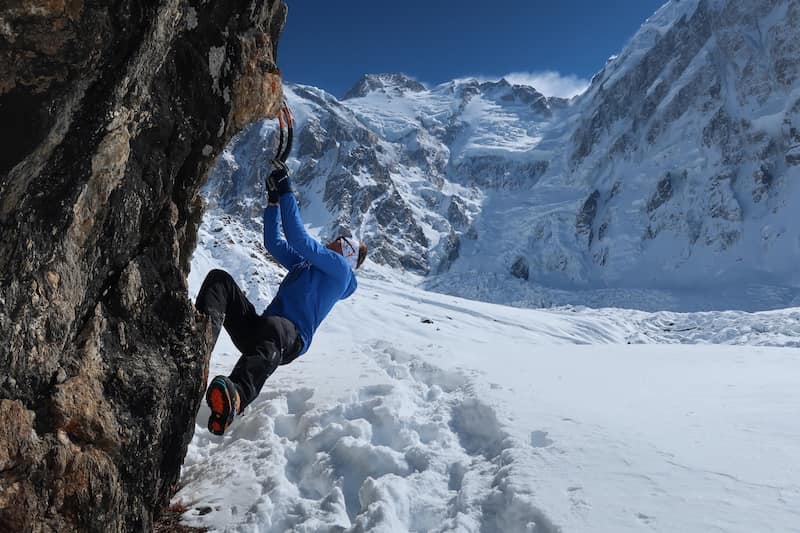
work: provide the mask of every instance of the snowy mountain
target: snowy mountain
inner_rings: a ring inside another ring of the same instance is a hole
[[[543,97],[535,88],[498,81],[457,80],[428,89],[403,74],[365,75],[341,101],[317,88],[294,85],[285,91],[300,123],[292,163],[304,210],[326,236],[349,230],[367,239],[375,262],[428,277],[428,286],[447,292],[499,302],[538,305],[597,301],[626,306],[616,289],[660,290],[674,301],[701,287],[713,297],[729,294],[733,305],[756,309],[791,304],[799,295],[800,231],[792,211],[800,204],[800,31],[800,2],[784,0],[681,1],[670,1],[651,17],[618,56],[611,58],[583,94],[570,100]],[[243,133],[208,185],[228,213],[239,216],[242,203],[258,214],[259,174],[271,145],[274,125],[266,124]],[[700,309],[709,299],[705,295],[687,307]],[[755,302],[740,290],[767,295]]]
[[[657,280],[693,286],[703,283],[736,283],[757,278],[797,286],[800,237],[793,212],[800,201],[798,161],[794,154],[800,117],[800,64],[797,60],[800,3],[791,1],[669,2],[644,25],[622,54],[597,75],[581,102],[577,127],[571,132],[567,163],[570,179],[588,192],[578,213],[577,224],[585,255],[580,275],[615,283],[622,279],[641,280],[642,286]]]
[[[362,77],[343,97],[344,100],[366,96],[372,92],[379,90],[386,92],[395,91],[395,94],[402,96],[406,91],[417,92],[423,92],[426,90],[425,86],[413,79],[400,73],[394,73],[392,74],[369,74]]]
[[[354,296],[334,307],[307,354],[277,371],[224,438],[206,431],[207,407],[202,406],[174,502],[185,524],[225,532],[423,532],[585,533],[795,531],[800,521],[800,428],[796,415],[800,386],[800,313],[798,308],[748,312],[800,303],[796,265],[800,242],[792,211],[799,199],[800,85],[796,54],[800,2],[674,0],[655,13],[619,55],[609,60],[584,94],[570,100],[545,97],[533,87],[501,81],[455,80],[430,89],[401,74],[366,75],[341,101],[317,88],[294,85],[285,90],[299,123],[291,165],[307,229],[321,240],[346,231],[366,238],[372,248]],[[225,268],[260,311],[270,302],[284,273],[261,246],[264,171],[275,146],[274,123],[260,123],[245,130],[221,158],[204,191],[208,203],[188,283],[193,297],[209,269]],[[230,372],[240,354],[224,334],[211,358],[211,375]],[[706,312],[681,313],[662,310],[713,309]]]

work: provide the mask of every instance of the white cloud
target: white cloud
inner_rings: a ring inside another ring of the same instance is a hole
[[[525,85],[531,86],[547,97],[553,97],[569,98],[579,95],[586,91],[590,84],[590,80],[584,79],[574,75],[563,75],[555,71],[542,71],[538,72],[513,72],[501,77],[494,76],[476,75],[452,79],[456,82],[466,82],[473,80],[480,82],[496,82],[503,78],[512,84]]]
[[[554,96],[568,98],[575,96],[584,92],[589,87],[589,80],[584,79],[574,75],[563,75],[554,71],[544,71],[540,72],[513,72],[502,77],[513,84],[530,85],[546,96]]]

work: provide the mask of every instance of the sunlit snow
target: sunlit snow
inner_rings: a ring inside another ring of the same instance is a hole
[[[206,431],[207,407],[202,406],[175,501],[187,506],[185,524],[232,532],[325,531],[624,532],[791,531],[800,521],[800,424],[796,415],[800,392],[800,308],[769,312],[651,313],[630,310],[566,307],[543,310],[516,309],[423,291],[403,282],[399,275],[368,262],[355,295],[337,306],[318,332],[312,351],[270,377],[261,395],[220,439]],[[282,274],[268,259],[248,257],[253,233],[207,215],[189,281],[193,295],[209,269],[222,266],[234,275],[260,310],[267,304]],[[239,355],[224,333],[213,355],[211,375],[230,372]]]

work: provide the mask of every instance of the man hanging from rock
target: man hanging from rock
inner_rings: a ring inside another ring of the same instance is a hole
[[[220,330],[224,326],[241,355],[230,376],[215,376],[207,389],[206,400],[211,410],[207,428],[214,434],[223,435],[236,415],[257,397],[267,378],[281,365],[288,364],[307,351],[317,328],[336,302],[350,296],[357,288],[355,272],[366,258],[367,246],[352,238],[342,236],[323,245],[308,234],[304,227],[292,189],[285,161],[291,145],[289,141],[286,151],[273,161],[274,169],[267,178],[268,204],[264,211],[264,244],[268,252],[289,271],[279,286],[276,296],[261,315],[257,314],[254,307],[227,272],[213,269],[204,280],[196,301],[196,308],[210,318],[215,342]],[[286,108],[286,118],[291,125],[291,116]],[[285,238],[281,238],[281,224]]]

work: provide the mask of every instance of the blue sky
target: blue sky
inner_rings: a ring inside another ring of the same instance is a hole
[[[340,98],[364,73],[403,72],[428,85],[468,76],[476,76],[493,79],[515,72],[516,81],[532,81],[542,92],[567,96],[579,89],[601,68],[609,56],[618,52],[644,21],[663,4],[665,0],[459,0],[287,0],[289,17],[279,45],[279,64],[287,81],[317,86]]]

